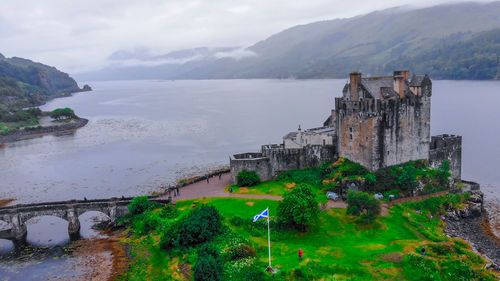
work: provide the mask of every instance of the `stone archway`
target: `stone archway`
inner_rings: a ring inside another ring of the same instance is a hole
[[[80,236],[85,239],[97,237],[101,237],[100,232],[99,234],[99,229],[105,229],[111,224],[112,220],[107,213],[100,210],[88,210],[79,214],[78,219],[81,225],[80,232]]]
[[[26,243],[36,246],[40,247],[62,245],[68,243],[71,239],[71,238],[68,232],[68,228],[69,222],[63,218],[59,216],[47,215],[41,215],[39,216],[33,216],[25,221],[24,222],[26,233],[24,238]]]

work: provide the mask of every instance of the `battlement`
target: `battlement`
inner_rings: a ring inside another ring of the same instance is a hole
[[[433,136],[431,137],[430,148],[431,150],[442,149],[453,147],[457,148],[462,146],[462,136],[443,134],[441,135]]]
[[[357,101],[348,100],[344,98],[336,98],[335,101],[336,114],[342,113],[346,114],[365,113],[378,115],[384,112],[392,111],[396,110],[401,106],[414,106],[421,105],[422,101],[421,102],[422,97],[413,95],[407,97],[403,99],[389,99],[385,100],[368,98],[363,100]]]
[[[442,135],[432,136],[431,139],[429,153],[429,164],[433,167],[437,168],[440,167],[443,161],[447,161],[450,166],[450,171],[454,177],[460,179],[461,177],[461,165],[462,143],[462,136],[443,134]]]
[[[261,153],[248,152],[246,153],[235,154],[231,156],[233,159],[234,160],[249,160],[253,159],[254,160],[265,157],[262,153]]]

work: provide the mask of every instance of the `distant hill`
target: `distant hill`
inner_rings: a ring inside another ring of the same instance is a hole
[[[28,106],[37,106],[54,97],[67,95],[76,92],[83,91],[78,86],[75,80],[65,73],[60,71],[53,67],[18,57],[6,58],[0,54],[0,119],[5,116],[20,108]]]
[[[497,59],[496,64],[494,57],[497,48],[495,38],[491,38],[500,27],[500,2],[490,3],[462,3],[442,5],[422,9],[394,8],[351,18],[330,20],[292,27],[274,35],[243,50],[254,55],[241,57],[205,56],[188,62],[159,64],[152,67],[142,65],[141,73],[147,73],[146,69],[155,69],[156,76],[161,73],[163,79],[260,78],[345,78],[349,72],[357,70],[370,75],[385,75],[391,73],[394,68],[409,68],[420,73],[430,73],[434,78],[451,79],[491,79],[499,76]],[[474,55],[463,48],[475,48],[480,55]],[[119,73],[122,68],[118,67],[115,73]],[[115,74],[111,70],[109,78]],[[496,66],[497,73],[492,73]],[[149,75],[143,75],[142,80]],[[482,40],[480,45],[477,40]]]

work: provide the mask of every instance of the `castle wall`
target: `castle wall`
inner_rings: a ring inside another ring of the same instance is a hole
[[[436,168],[440,167],[443,161],[448,161],[450,165],[450,171],[452,175],[456,178],[461,179],[461,165],[462,143],[462,136],[448,135],[444,135],[432,136],[430,144],[429,157],[429,162],[430,166]]]
[[[287,149],[277,145],[264,145],[261,149],[263,155],[269,159],[272,177],[275,177],[281,173],[290,170],[309,168],[313,168],[318,166],[325,161],[333,161],[336,157],[336,148],[332,145],[310,145],[297,149]]]
[[[385,167],[402,163],[409,161],[428,158],[430,137],[430,94],[420,96],[410,95],[402,99],[377,100],[373,99],[367,99],[360,101],[351,101],[341,98],[336,98],[336,109],[337,115],[336,126],[338,137],[339,156],[344,157],[361,164],[372,171]]]
[[[236,184],[237,182],[237,176],[240,171],[245,170],[251,171],[255,171],[262,181],[272,180],[271,167],[269,159],[261,154],[263,153],[243,153],[241,154],[235,154],[230,157],[230,167],[233,183]]]

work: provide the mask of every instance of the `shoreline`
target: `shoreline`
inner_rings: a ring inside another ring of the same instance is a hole
[[[497,250],[500,248],[500,238],[495,235],[492,229],[487,210],[484,208],[483,203],[484,198],[482,192],[479,192],[480,196],[473,198],[469,201],[469,205],[466,209],[460,210],[452,211],[442,217],[442,218],[446,225],[444,230],[447,236],[460,238],[466,241],[472,246],[473,250],[483,257],[488,262],[486,267],[491,270],[500,271],[500,251]]]
[[[54,133],[58,133],[70,131],[78,129],[85,126],[89,120],[84,118],[79,118],[74,122],[54,126],[38,127],[30,129],[23,129],[0,137],[0,150],[6,147],[8,143],[23,140]]]

